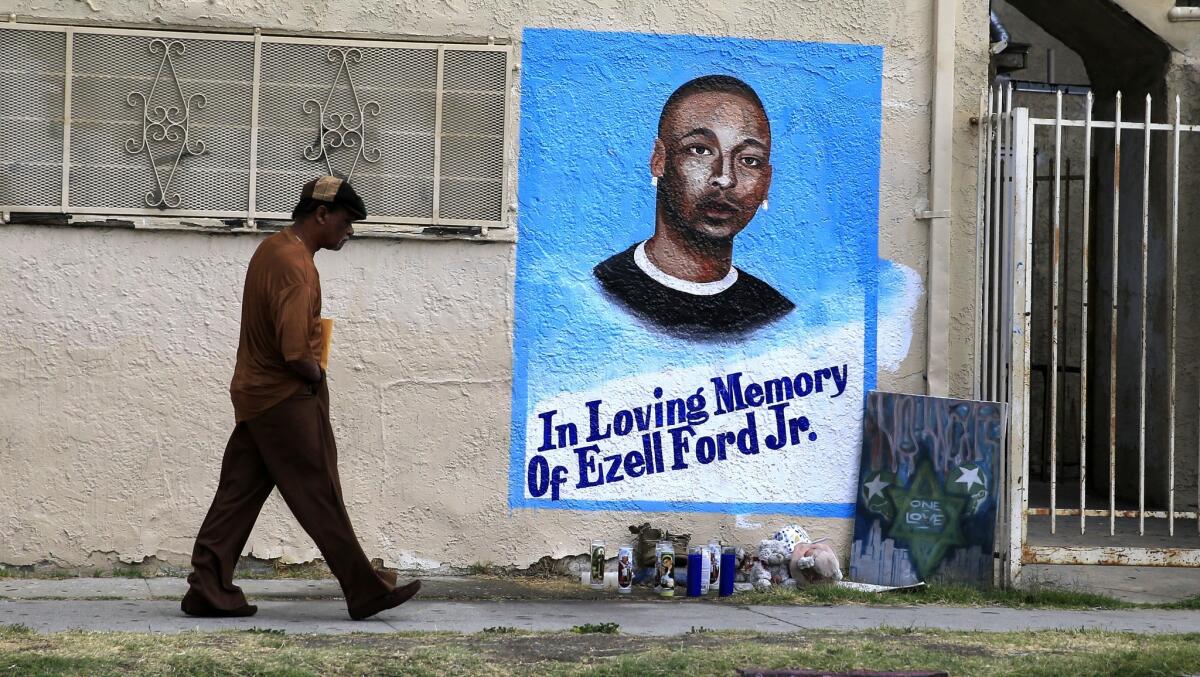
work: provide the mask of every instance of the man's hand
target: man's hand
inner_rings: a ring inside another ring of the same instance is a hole
[[[289,369],[306,382],[310,384],[317,384],[323,379],[323,373],[317,361],[309,359],[290,361],[286,363]]]

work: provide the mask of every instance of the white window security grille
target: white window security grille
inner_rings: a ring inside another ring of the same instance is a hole
[[[173,216],[287,220],[305,180],[330,172],[349,177],[369,208],[369,222],[414,225],[501,227],[505,225],[512,74],[510,46],[422,43],[96,28],[10,23],[0,25],[0,211],[110,215]]]

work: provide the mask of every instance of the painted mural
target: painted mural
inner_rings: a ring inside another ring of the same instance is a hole
[[[880,263],[877,255],[882,51],[878,47],[530,28],[523,35],[510,506],[543,508],[747,512],[843,517],[853,516],[864,396],[876,383]]]
[[[899,586],[932,580],[990,586],[997,503],[997,465],[1001,456],[1007,413],[1006,404],[873,392],[868,399],[858,489],[858,504],[851,558],[851,579],[859,582]]]

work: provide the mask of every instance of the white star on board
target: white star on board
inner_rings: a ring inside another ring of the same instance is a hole
[[[891,485],[887,482],[881,480],[881,475],[877,475],[874,479],[864,484],[868,491],[867,501],[868,501],[875,496],[880,494],[884,488]]]
[[[970,469],[960,468],[960,477],[954,481],[958,483],[963,483],[967,485],[967,491],[970,491],[974,484],[978,484],[982,486],[986,486],[980,477],[980,468],[976,467]]]

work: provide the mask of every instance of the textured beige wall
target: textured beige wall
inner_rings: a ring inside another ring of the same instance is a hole
[[[981,286],[976,257],[976,227],[978,204],[976,186],[979,179],[979,128],[971,123],[971,119],[984,113],[982,98],[987,87],[989,26],[987,3],[966,1],[959,4],[957,13],[953,145],[954,166],[952,174],[951,274],[950,377],[950,397],[971,397],[976,380],[977,358],[976,331],[979,291]],[[887,172],[886,159],[890,152],[899,152],[900,148],[889,150],[889,132],[885,124],[883,146],[885,164],[881,179],[881,190],[886,194],[895,176]],[[881,222],[881,256],[904,261],[905,254],[882,246],[882,233],[886,226]],[[881,388],[891,387],[886,374],[880,374]],[[924,66],[913,77],[923,77]],[[909,392],[921,392],[915,389],[899,387]],[[925,266],[916,268],[924,273]],[[923,365],[923,360],[913,364]]]
[[[232,420],[226,389],[234,355],[242,274],[258,236],[91,228],[0,226],[0,303],[7,315],[0,331],[0,477],[0,563],[77,565],[113,557],[134,562],[148,556],[183,565],[215,486],[219,460]],[[783,522],[797,521],[847,551],[849,521],[750,516],[509,511],[507,492],[513,243],[359,239],[340,254],[319,254],[328,315],[339,318],[330,377],[343,480],[352,518],[368,553],[392,565],[427,568],[484,561],[525,566],[541,557],[579,554],[592,536],[625,541],[626,525],[645,520],[705,537],[752,543]],[[885,46],[880,224],[880,253],[925,275],[927,261],[926,225],[913,217],[924,207],[929,165],[932,0],[881,3],[862,0],[638,3],[610,0],[582,3],[542,0],[496,2],[264,1],[148,2],[144,0],[1,0],[0,12],[45,20],[130,25],[261,27],[280,30],[365,31],[402,36],[502,37],[519,44],[522,26],[566,27],[877,44]],[[969,396],[973,377],[976,130],[971,124],[986,77],[986,5],[963,0],[958,9],[952,251],[963,254],[952,260],[952,394]],[[304,562],[317,552],[274,495],[251,538],[248,554]],[[909,356],[895,373],[880,373],[881,389],[924,392],[924,312],[917,311]]]
[[[1169,19],[1169,12],[1176,4],[1175,0],[1113,0],[1119,6],[1158,35],[1173,48],[1182,52],[1194,52],[1200,49],[1200,24],[1188,21],[1174,22]]]

